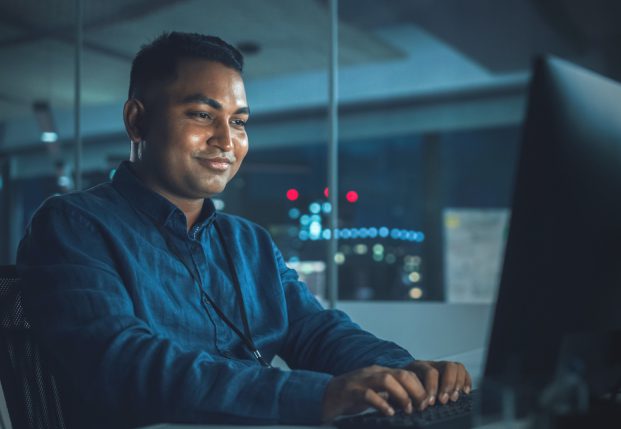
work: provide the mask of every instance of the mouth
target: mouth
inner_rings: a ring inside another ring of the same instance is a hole
[[[203,166],[212,170],[219,171],[225,171],[229,169],[232,163],[228,158],[219,157],[211,158],[200,158],[200,157],[195,159]]]

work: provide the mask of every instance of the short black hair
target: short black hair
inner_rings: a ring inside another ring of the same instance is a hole
[[[183,59],[203,59],[218,62],[237,71],[241,74],[243,69],[243,57],[239,50],[217,37],[195,33],[173,32],[165,32],[150,43],[142,46],[140,50],[133,59],[130,77],[130,82],[128,94],[128,98],[141,98],[148,85],[153,82],[171,80],[175,78],[178,62]]]

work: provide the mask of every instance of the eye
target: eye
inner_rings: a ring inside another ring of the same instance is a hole
[[[212,119],[212,117],[208,112],[204,112],[201,111],[197,112],[191,112],[190,111],[189,116],[199,119],[203,120]]]
[[[232,124],[237,127],[241,128],[245,128],[247,121],[240,119],[234,119],[233,121],[232,119]]]

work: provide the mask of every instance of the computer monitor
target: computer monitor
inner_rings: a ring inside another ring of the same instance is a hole
[[[535,61],[530,89],[514,192],[510,226],[484,374],[486,379],[511,388],[526,387],[533,392],[539,392],[554,379],[564,342],[603,335],[621,329],[621,84],[559,59],[547,57]],[[603,340],[603,349],[593,353],[609,353],[610,341]],[[608,365],[619,357],[602,357]]]

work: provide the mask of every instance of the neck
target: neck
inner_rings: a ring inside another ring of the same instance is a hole
[[[186,218],[186,229],[189,231],[191,227],[195,224],[202,210],[204,202],[204,198],[193,199],[195,198],[185,198],[177,196],[158,185],[157,181],[155,180],[142,169],[140,162],[134,162],[135,172],[142,181],[148,188],[164,197],[182,211]]]

